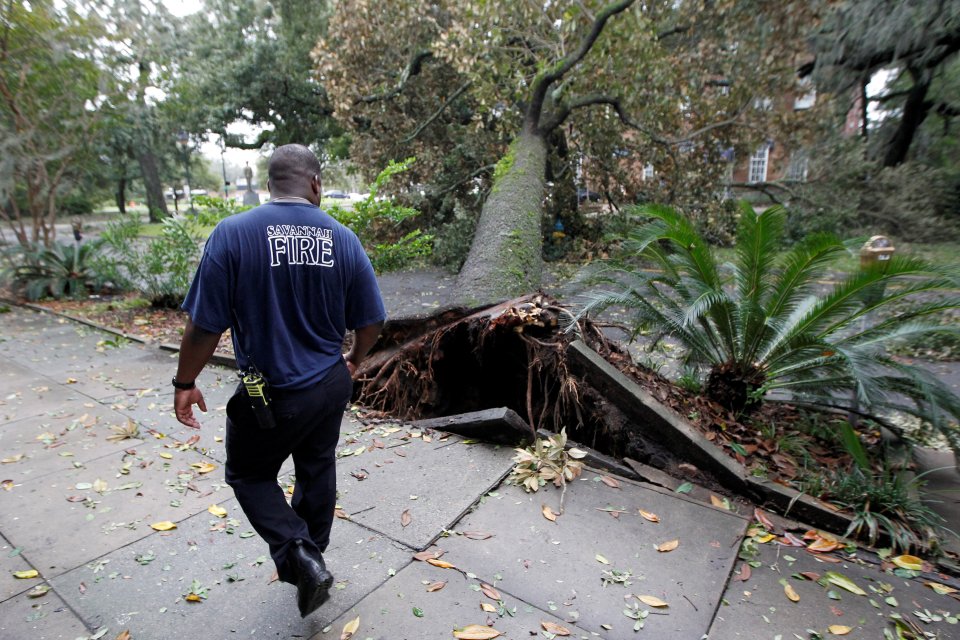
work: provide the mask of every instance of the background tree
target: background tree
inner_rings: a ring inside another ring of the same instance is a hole
[[[179,62],[181,72],[173,92],[176,98],[176,119],[194,134],[206,134],[209,130],[223,136],[228,146],[246,149],[260,149],[269,144],[275,146],[294,142],[313,145],[324,155],[343,154],[343,146],[331,147],[330,141],[342,133],[335,121],[323,86],[315,79],[309,51],[326,30],[330,3],[305,0],[280,0],[271,3],[264,0],[205,0],[203,11],[190,17]],[[227,131],[235,123],[259,132],[253,140]]]
[[[96,17],[82,14],[71,4],[38,0],[28,4],[13,0],[5,0],[0,5],[0,214],[21,244],[41,241],[49,246],[54,240],[57,202],[81,174],[91,147],[88,140],[94,135],[100,119],[96,108],[101,99],[99,88],[101,75],[96,64],[97,39],[103,32]]]
[[[494,148],[512,139],[490,182],[469,186],[490,187],[460,282],[461,291],[474,298],[501,297],[539,285],[542,203],[576,181],[576,167],[590,164],[597,175],[616,165],[622,176],[638,174],[636,164],[655,163],[661,178],[657,196],[679,201],[691,194],[717,199],[706,186],[727,168],[716,160],[728,149],[752,149],[778,129],[797,130],[795,118],[764,109],[764,100],[794,87],[802,31],[809,19],[810,3],[750,2],[718,5],[711,2],[562,2],[558,3],[516,2],[453,3],[408,0],[391,4],[389,21],[379,25],[380,8],[358,0],[344,3],[332,19],[333,33],[340,33],[341,18],[351,31],[406,45],[360,52],[322,42],[317,55],[339,115],[356,137],[373,130],[367,142],[382,154],[415,140],[427,147],[429,130],[437,126],[439,145],[434,156],[458,158],[455,142],[469,138],[471,131],[495,132],[489,139]],[[415,112],[409,106],[418,89],[444,87],[428,95],[433,105]],[[636,184],[611,182],[609,193],[628,201],[636,197]],[[490,169],[468,155],[461,176]],[[359,66],[352,56],[358,56],[370,73],[354,82],[344,82]],[[467,129],[458,135],[446,135],[458,126]],[[548,175],[554,184],[545,192]],[[613,155],[631,160],[609,161]],[[690,180],[693,171],[704,179]]]
[[[860,102],[861,112],[870,99],[866,94],[866,86],[878,70],[893,69],[895,89],[873,99],[881,103],[891,117],[882,142],[875,150],[884,167],[898,166],[907,159],[912,145],[924,121],[933,113],[950,118],[960,115],[960,105],[952,97],[937,93],[937,85],[941,84],[960,50],[960,2],[953,0],[931,2],[920,0],[860,0],[836,3],[826,15],[822,26],[815,36],[816,60],[805,65],[804,72],[813,72],[821,85],[849,95]]]

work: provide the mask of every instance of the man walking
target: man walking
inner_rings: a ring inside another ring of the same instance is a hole
[[[336,498],[335,453],[343,413],[351,394],[353,374],[377,339],[386,314],[371,264],[355,235],[320,209],[320,162],[308,148],[294,144],[277,147],[268,165],[270,202],[220,222],[210,236],[183,308],[189,316],[182,340],[175,386],[174,406],[177,419],[186,426],[200,428],[192,405],[206,411],[204,397],[194,383],[227,328],[231,328],[234,349],[244,381],[227,404],[226,477],[251,525],[268,544],[281,581],[297,585],[300,614],[305,617],[326,601],[333,578],[321,557],[329,542]],[[283,461],[292,454],[297,480],[290,506],[276,480]],[[341,355],[346,330],[354,330],[353,345],[347,355]]]

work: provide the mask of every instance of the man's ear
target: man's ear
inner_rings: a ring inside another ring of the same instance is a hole
[[[322,181],[319,174],[315,174],[313,182],[315,185],[315,192],[319,197],[322,193]]]

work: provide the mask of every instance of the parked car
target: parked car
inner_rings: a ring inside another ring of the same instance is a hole
[[[578,203],[591,202],[599,202],[601,198],[600,194],[594,191],[584,188],[578,188],[577,193]]]
[[[350,195],[340,190],[329,190],[323,193],[323,198],[344,199],[348,199]]]

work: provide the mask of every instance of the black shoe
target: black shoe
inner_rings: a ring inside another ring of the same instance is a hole
[[[322,605],[329,597],[329,590],[333,582],[333,575],[326,569],[322,556],[318,553],[313,553],[302,546],[302,541],[296,539],[295,546],[290,550],[290,562],[296,576],[296,582],[298,593],[298,606],[302,617],[305,617]]]

